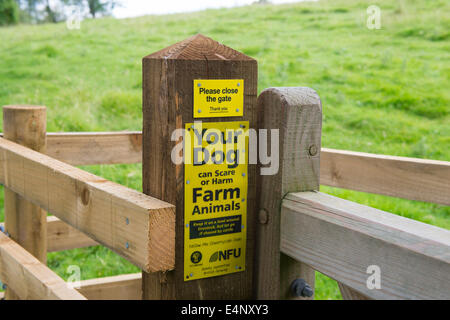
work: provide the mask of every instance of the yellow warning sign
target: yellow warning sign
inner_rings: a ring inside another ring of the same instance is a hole
[[[220,117],[238,117],[243,116],[244,102],[244,81],[241,79],[228,79],[224,80],[194,80],[194,91],[193,118]]]
[[[248,121],[235,122],[206,123],[198,122],[186,124],[186,135],[184,140],[185,162],[185,195],[184,276],[187,281],[245,271],[247,212],[248,166]]]

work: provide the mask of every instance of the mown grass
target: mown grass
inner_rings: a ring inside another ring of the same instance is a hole
[[[226,10],[209,10],[196,13],[145,17],[121,20],[107,19],[82,21],[81,30],[68,30],[64,24],[0,28],[0,104],[40,104],[48,106],[48,131],[85,131],[140,130],[142,125],[141,106],[141,57],[197,33],[202,33],[258,59],[259,65],[259,91],[272,86],[308,86],[318,91],[323,103],[323,147],[450,161],[450,81],[449,2],[444,0],[371,1],[382,9],[382,30],[369,30],[366,26],[367,1],[355,0],[321,1],[278,6],[251,6]],[[89,248],[49,254],[49,266],[66,279],[68,264],[81,265],[83,279],[137,271],[135,267],[104,248]],[[325,187],[321,191],[445,228],[450,228],[450,211],[447,207]],[[85,167],[90,171],[141,191],[141,167],[136,165]],[[320,299],[339,299],[340,295],[335,282],[318,274],[316,297]]]

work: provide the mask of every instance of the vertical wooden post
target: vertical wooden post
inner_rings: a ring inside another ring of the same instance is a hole
[[[143,58],[143,189],[144,193],[176,205],[176,240],[175,271],[152,274],[143,273],[143,299],[247,299],[252,298],[254,241],[256,206],[256,164],[248,167],[247,230],[246,270],[228,275],[185,282],[183,269],[184,245],[184,164],[176,165],[171,161],[171,152],[176,143],[170,139],[174,129],[185,128],[185,123],[193,123],[193,80],[198,79],[244,79],[244,117],[200,119],[204,122],[239,121],[248,120],[251,128],[256,128],[257,122],[256,102],[257,94],[257,61],[251,58],[202,35],[197,35]]]
[[[258,98],[259,122],[259,129],[279,129],[279,170],[277,174],[260,176],[259,183],[260,207],[257,234],[257,242],[255,280],[257,299],[287,299],[302,298],[293,296],[291,292],[291,284],[295,279],[302,278],[314,289],[315,273],[313,269],[285,255],[280,252],[280,217],[281,201],[286,194],[292,192],[319,190],[322,111],[320,99],[314,90],[307,88],[270,88],[263,91]]]
[[[4,201],[5,215],[5,229],[11,238],[32,254],[43,263],[46,264],[47,260],[47,228],[46,219],[47,213],[39,207],[24,199],[20,196],[5,187],[4,191],[5,197]],[[46,153],[46,108],[41,106],[13,106],[3,106],[3,128],[4,138],[42,153]],[[16,299],[18,298],[11,290],[7,289],[5,296],[8,299]]]

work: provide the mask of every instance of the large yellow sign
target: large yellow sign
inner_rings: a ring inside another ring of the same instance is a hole
[[[186,124],[185,149],[185,217],[184,254],[184,279],[187,281],[245,271],[247,213],[248,165],[248,121],[235,122],[206,123],[198,122]]]
[[[194,91],[193,116],[194,118],[219,117],[243,117],[244,99],[244,82],[242,79],[226,80],[194,80]]]

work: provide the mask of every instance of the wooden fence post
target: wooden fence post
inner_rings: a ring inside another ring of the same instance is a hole
[[[170,139],[175,129],[185,129],[185,124],[199,120],[207,122],[248,121],[251,128],[256,128],[257,122],[256,100],[257,96],[257,61],[251,58],[202,35],[197,35],[143,58],[143,189],[144,193],[176,205],[176,227],[175,270],[165,273],[143,273],[143,299],[252,299],[254,240],[256,209],[256,165],[248,166],[247,233],[246,266],[245,271],[198,280],[184,281],[184,234],[185,230],[184,215],[184,184],[184,164],[175,165],[171,160],[171,152],[176,143]],[[244,79],[244,111],[243,116],[228,118],[221,117],[194,119],[193,110],[194,79]]]
[[[280,252],[280,214],[282,198],[288,193],[293,192],[319,190],[320,157],[321,143],[322,111],[320,98],[314,90],[307,88],[295,87],[293,88],[270,88],[263,91],[258,98],[259,122],[259,129],[279,129],[279,170],[277,174],[260,176],[259,184],[260,206],[257,234],[256,264],[255,275],[256,294],[258,299],[294,299],[303,297],[295,297],[291,292],[291,285],[295,279],[303,278],[314,290],[315,278],[315,273],[313,269],[285,255]]]
[[[46,221],[47,213],[39,207],[24,199],[22,197],[5,187],[4,192],[5,197],[4,202],[5,230],[10,236],[10,237],[44,264],[47,262],[47,226]],[[42,106],[29,106],[14,105],[3,107],[3,128],[4,138],[42,153],[46,153],[46,108]],[[16,299],[18,298],[11,290],[7,289],[5,295],[6,299]]]

